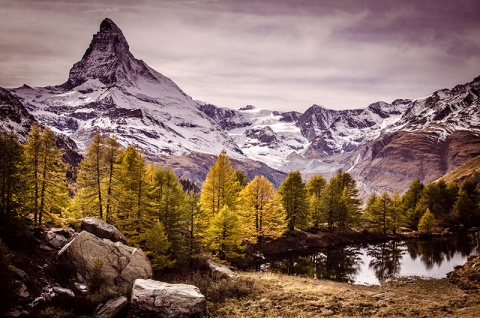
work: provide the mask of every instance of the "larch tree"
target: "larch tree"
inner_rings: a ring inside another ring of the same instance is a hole
[[[129,236],[132,243],[137,243],[142,229],[141,222],[142,216],[146,213],[148,202],[148,187],[146,183],[146,163],[141,151],[137,150],[135,146],[129,145],[125,151],[119,156],[119,171],[120,191],[117,195],[119,200],[117,215],[117,225]]]
[[[246,240],[256,243],[261,242],[263,238],[274,238],[278,237],[286,231],[286,215],[281,202],[281,198],[277,194],[273,185],[268,179],[262,176],[257,176],[240,192],[239,199],[239,213],[241,217],[241,222],[243,229],[243,233]]]
[[[188,190],[185,194],[185,212],[187,228],[186,243],[186,248],[188,255],[188,259],[191,260],[196,253],[200,251],[201,243],[199,236],[200,230],[199,226],[200,222],[201,211],[199,203],[200,195],[193,190]]]
[[[219,212],[225,205],[229,207],[230,210],[236,210],[237,196],[240,189],[238,180],[237,179],[237,171],[232,166],[229,158],[225,150],[222,150],[215,163],[210,169],[202,186],[200,198],[200,203],[203,213],[203,223],[204,228],[208,227],[209,220]]]
[[[360,208],[359,210],[360,201],[358,198],[358,190],[356,186],[356,182],[349,173],[339,170],[334,177],[331,178],[325,188],[320,199],[320,208],[322,219],[327,222],[329,230],[332,231],[336,228],[340,231],[344,231],[348,227],[357,223],[360,218]]]
[[[290,233],[297,227],[302,230],[306,230],[310,225],[309,205],[307,199],[307,193],[305,184],[302,179],[301,175],[299,171],[294,171],[289,173],[280,186],[279,193],[281,195],[284,208],[286,210],[287,224],[288,222],[287,229]]]
[[[417,207],[422,197],[424,189],[424,185],[417,179],[412,182],[412,183],[406,193],[403,195],[402,202],[403,213],[406,217],[406,221],[407,225],[413,229],[416,229],[419,221],[422,215],[420,211]]]
[[[67,206],[68,194],[66,184],[66,167],[62,160],[62,153],[56,144],[55,137],[51,129],[48,127],[44,129],[41,139],[42,146],[41,157],[41,186],[40,199],[39,216],[38,220],[41,225],[43,215],[47,214],[53,217],[52,213],[61,214],[61,208],[66,207]]]
[[[459,223],[468,226],[476,226],[480,225],[480,195],[475,183],[467,180],[463,182],[458,193],[458,198],[454,206],[455,216]]]
[[[9,236],[5,233],[9,232],[11,226],[15,223],[17,218],[22,212],[21,210],[23,205],[22,200],[24,192],[24,187],[25,183],[22,174],[21,161],[22,163],[23,150],[15,133],[12,132],[6,133],[0,130],[0,210],[0,233]]]
[[[391,199],[387,192],[384,192],[379,196],[373,193],[370,197],[367,203],[365,214],[367,218],[368,222],[375,230],[379,231],[385,235],[391,227],[392,208],[393,204]]]
[[[105,143],[105,169],[106,167],[105,180],[106,196],[105,200],[106,202],[105,213],[105,217],[107,224],[112,222],[113,207],[116,201],[116,197],[118,196],[119,192],[119,156],[121,152],[121,146],[116,140],[115,136],[109,136]]]
[[[172,169],[159,167],[156,167],[148,173],[153,173],[151,180],[151,202],[153,214],[157,220],[163,224],[166,236],[171,245],[170,251],[173,257],[178,259],[182,257],[185,247],[185,237],[188,230],[187,225],[186,204],[186,200],[181,183]]]
[[[241,226],[236,213],[229,208],[227,204],[222,209],[212,217],[210,225],[205,234],[203,241],[207,248],[215,254],[220,260],[230,260],[237,257],[241,257],[243,249],[242,243]]]
[[[27,141],[24,147],[24,160],[26,179],[28,181],[27,186],[27,198],[29,209],[33,211],[34,224],[37,224],[39,211],[39,202],[41,178],[41,159],[42,143],[41,139],[42,131],[40,126],[35,123],[32,127],[27,137]]]
[[[83,215],[94,216],[104,219],[104,208],[105,188],[103,184],[106,180],[107,170],[105,148],[105,141],[102,137],[99,130],[93,137],[91,143],[86,150],[85,156],[80,163],[77,180],[77,185],[80,190],[77,194],[76,198]]]
[[[61,159],[62,154],[55,141],[55,137],[51,129],[47,127],[43,131],[39,126],[35,124],[27,137],[27,142],[24,147],[24,166],[26,170],[26,175],[29,184],[27,197],[34,215],[34,224],[41,224],[45,214],[52,216],[61,213],[61,209],[67,204],[68,197],[66,185],[66,169],[64,164]]]
[[[323,191],[327,183],[325,179],[322,175],[315,175],[310,178],[307,183],[306,186],[309,197],[309,200],[312,220],[314,228],[318,228],[320,223],[322,222],[321,207],[321,203],[320,199]]]
[[[434,216],[431,212],[430,209],[427,208],[425,212],[421,218],[418,225],[418,230],[430,234],[432,231],[437,222],[437,221]]]

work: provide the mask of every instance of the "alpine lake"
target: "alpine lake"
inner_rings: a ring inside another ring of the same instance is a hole
[[[455,266],[464,264],[469,256],[480,252],[480,228],[468,231],[454,233],[449,235],[419,239],[393,240],[371,244],[355,244],[299,253],[291,253],[261,260],[254,265],[254,270],[281,273],[319,279],[325,279],[364,285],[377,285],[384,281],[396,278],[416,277],[429,278],[445,278],[448,272],[452,271]]]

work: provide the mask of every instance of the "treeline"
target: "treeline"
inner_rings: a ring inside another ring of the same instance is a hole
[[[256,176],[249,181],[244,172],[234,169],[226,152],[222,151],[209,171],[200,191],[186,181],[178,178],[171,168],[147,162],[142,152],[132,145],[124,148],[111,136],[103,136],[97,131],[78,168],[76,183],[67,183],[65,164],[61,160],[62,153],[55,143],[54,133],[48,128],[42,129],[36,124],[29,134],[25,145],[21,145],[13,133],[0,133],[0,169],[1,187],[0,234],[4,239],[13,237],[11,233],[17,233],[20,225],[29,220],[35,225],[41,225],[45,218],[54,223],[76,222],[80,217],[93,216],[115,225],[126,235],[129,243],[145,249],[156,269],[172,266],[176,263],[186,263],[203,251],[209,251],[220,259],[227,260],[241,257],[248,243],[259,244],[297,230],[321,230],[341,233],[366,227],[373,231],[395,234],[401,226],[429,231],[434,226],[468,225],[479,224],[479,196],[475,185],[467,182],[460,188],[442,181],[425,186],[416,180],[404,196],[383,194],[370,196],[363,213],[356,182],[349,173],[340,170],[328,181],[321,175],[313,176],[305,183],[299,171],[290,172],[278,190],[264,176]]]
[[[418,180],[414,180],[407,191],[402,197],[395,193],[391,195],[385,192],[380,195],[372,194],[368,200],[364,214],[365,226],[384,233],[396,234],[400,227],[404,227],[429,233],[437,226],[444,228],[480,226],[480,194],[475,183],[467,180],[459,187],[454,183],[446,183],[443,179],[425,186]]]

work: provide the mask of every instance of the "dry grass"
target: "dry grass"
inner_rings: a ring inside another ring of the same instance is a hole
[[[387,283],[381,286],[364,286],[321,280],[317,280],[271,273],[240,273],[236,274],[236,281],[252,281],[252,294],[248,296],[223,299],[221,303],[208,303],[210,317],[276,317],[280,318],[320,317],[330,316],[339,317],[441,317],[447,316],[454,317],[478,317],[480,306],[478,295],[468,295],[446,280],[404,279]]]

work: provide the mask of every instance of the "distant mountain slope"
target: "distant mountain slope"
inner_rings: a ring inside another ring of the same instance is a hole
[[[16,132],[19,136],[21,140],[25,140],[25,136],[27,135],[30,130],[31,126],[36,122],[35,119],[18,99],[16,96],[12,95],[9,91],[5,89],[0,87],[0,129],[6,132],[12,131]]]

